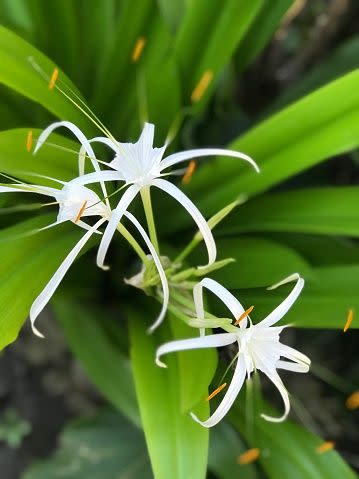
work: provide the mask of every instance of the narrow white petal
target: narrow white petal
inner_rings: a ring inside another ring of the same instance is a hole
[[[263,327],[269,327],[278,322],[288,311],[294,303],[300,294],[304,286],[304,282],[303,278],[299,277],[298,278],[297,282],[291,292],[283,302],[276,308],[263,320],[256,326]]]
[[[260,414],[264,419],[271,422],[280,422],[284,421],[287,417],[289,413],[290,409],[290,402],[288,392],[283,383],[276,370],[265,369],[261,369],[276,387],[281,395],[284,403],[284,411],[283,415],[277,418],[269,416],[265,414]]]
[[[152,333],[162,322],[166,314],[168,306],[169,298],[169,290],[167,278],[159,257],[152,243],[145,230],[134,216],[130,212],[125,212],[125,216],[132,222],[139,232],[149,249],[153,259],[156,265],[159,276],[161,281],[163,293],[163,302],[161,312],[156,320],[149,329],[149,332]]]
[[[112,149],[116,154],[118,150],[117,146],[112,139],[105,137],[96,137],[89,140],[88,139],[89,143],[101,143],[106,145]],[[80,176],[84,174],[86,155],[86,149],[84,145],[82,145],[80,150],[79,153],[78,159],[79,165],[79,174]]]
[[[116,208],[112,212],[110,219],[104,233],[98,250],[97,259],[97,264],[100,268],[105,269],[109,269],[104,264],[105,257],[111,241],[113,236],[122,217],[132,201],[138,193],[140,189],[137,185],[131,185],[125,192],[121,198]]]
[[[169,167],[182,162],[186,161],[190,159],[209,156],[228,156],[237,158],[242,159],[250,163],[257,172],[261,171],[258,166],[254,160],[246,154],[236,151],[218,148],[207,148],[205,149],[195,149],[172,154],[166,158],[161,162],[161,171]]]
[[[84,222],[85,221],[79,220],[76,223],[76,225],[88,231],[91,229],[91,226]],[[102,235],[102,232],[97,230],[93,232],[96,234]]]
[[[197,422],[203,426],[208,428],[214,426],[223,419],[231,407],[238,395],[241,389],[245,379],[246,375],[246,369],[244,357],[241,355],[239,355],[236,366],[234,374],[230,385],[227,391],[220,404],[214,413],[205,421],[200,421],[197,416],[193,413],[191,413],[192,418]]]
[[[40,194],[48,196],[53,196],[53,197],[60,191],[54,188],[36,185],[24,184],[12,184],[8,186],[0,186],[0,193],[5,192],[26,192]]]
[[[286,358],[296,362],[306,364],[304,365],[310,366],[311,362],[311,361],[307,356],[300,352],[295,349],[281,343],[280,342],[279,349],[280,355]]]
[[[112,170],[104,170],[102,171],[94,172],[74,178],[71,182],[72,184],[83,185],[83,186],[88,184],[107,181],[120,181],[125,180],[123,176],[120,172]]]
[[[97,228],[106,220],[102,218],[78,241],[78,242],[70,252],[47,284],[43,290],[35,300],[30,309],[30,317],[32,329],[35,334],[40,337],[45,337],[37,329],[34,324],[37,317],[49,301],[59,285],[61,281],[72,264],[81,250],[85,245]]]
[[[196,223],[202,235],[207,248],[209,260],[208,261],[208,265],[215,263],[217,253],[216,246],[211,230],[202,214],[194,204],[181,190],[171,183],[165,180],[157,178],[153,180],[152,184],[166,192],[178,201],[188,212]]]
[[[281,360],[276,361],[276,368],[290,371],[300,373],[307,373],[309,370],[309,365],[290,362]]]
[[[163,367],[168,367],[159,359],[165,354],[181,351],[196,349],[202,349],[214,347],[219,347],[226,346],[233,343],[237,340],[237,335],[233,333],[221,333],[223,334],[208,335],[208,336],[185,339],[181,340],[177,340],[165,343],[158,348],[156,352],[156,362],[158,366]]]
[[[234,319],[238,319],[241,314],[245,311],[241,304],[229,291],[216,281],[212,279],[208,278],[203,278],[199,283],[195,285],[194,290],[193,288],[194,302],[196,307],[197,317],[204,318],[203,305],[203,287],[207,289],[217,296],[227,307],[231,312],[234,318]],[[244,318],[241,322],[241,327],[245,328],[247,324],[247,318]]]

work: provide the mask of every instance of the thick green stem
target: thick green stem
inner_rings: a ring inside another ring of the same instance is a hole
[[[141,189],[141,195],[145,213],[148,226],[149,234],[152,243],[159,256],[159,248],[156,231],[155,223],[154,221],[152,205],[150,193],[150,186]]]

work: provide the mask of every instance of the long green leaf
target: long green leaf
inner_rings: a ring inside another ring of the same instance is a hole
[[[204,478],[206,474],[208,443],[208,431],[192,420],[188,412],[182,414],[180,401],[181,393],[177,359],[174,354],[164,358],[169,368],[166,370],[159,368],[154,362],[156,348],[160,343],[171,338],[166,324],[161,325],[161,328],[152,335],[146,333],[146,325],[141,322],[141,318],[131,312],[130,330],[131,353],[136,389],[144,431],[154,474],[157,479],[166,479],[170,477],[174,479],[187,479],[191,477],[198,479]],[[209,412],[208,403],[202,400],[199,409],[199,413],[205,415]]]
[[[263,195],[245,204],[238,210],[237,215],[233,215],[223,228],[218,229],[221,233],[232,234],[247,232],[267,231],[276,232],[289,232],[355,236],[359,235],[359,191],[358,187],[334,187],[324,188],[310,188],[280,193]]]

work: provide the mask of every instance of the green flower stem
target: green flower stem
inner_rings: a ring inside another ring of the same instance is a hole
[[[195,237],[191,240],[191,241],[175,259],[173,263],[175,264],[180,263],[182,263],[184,259],[188,256],[201,241],[201,240]]]
[[[132,247],[144,264],[147,265],[149,261],[146,254],[138,243],[132,235],[127,229],[127,228],[120,223],[117,228],[117,229],[120,233],[128,242]]]
[[[149,231],[149,235],[152,243],[159,256],[159,248],[156,231],[155,223],[154,221],[152,205],[150,193],[150,187],[145,187],[141,189],[141,196],[143,204],[147,222]]]

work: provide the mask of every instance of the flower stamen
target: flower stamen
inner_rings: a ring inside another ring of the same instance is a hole
[[[146,39],[143,37],[139,37],[136,42],[131,55],[131,60],[133,63],[137,63],[138,62],[140,58],[144,48],[146,44]]]
[[[57,68],[55,67],[52,74],[50,79],[48,85],[49,90],[52,90],[54,88],[56,81],[58,77],[59,72]]]
[[[28,133],[26,143],[26,148],[27,152],[30,152],[31,150],[32,145],[33,141],[33,132],[30,130]]]
[[[346,332],[349,328],[353,319],[354,314],[354,310],[353,309],[349,309],[347,319],[343,329],[343,332]]]
[[[186,170],[181,182],[185,185],[189,183],[190,182],[194,172],[196,168],[196,162],[193,160],[191,160]]]
[[[240,455],[237,460],[237,463],[241,465],[245,465],[250,464],[257,460],[259,458],[260,454],[260,449],[258,448],[251,448]]]
[[[316,452],[319,454],[322,454],[327,452],[331,450],[335,447],[335,443],[332,441],[326,441],[316,448]]]
[[[236,326],[252,312],[254,308],[254,306],[253,305],[248,308],[248,309],[243,312],[235,322],[234,325]]]
[[[86,200],[81,207],[77,215],[75,220],[73,221],[76,223],[80,220],[81,216],[82,216],[87,204],[87,200]]]
[[[351,410],[354,410],[359,408],[359,390],[356,390],[347,398],[346,403],[345,402],[347,408]]]
[[[206,399],[206,401],[209,401],[223,390],[227,385],[227,383],[223,383],[223,384],[214,390]]]
[[[192,92],[191,97],[192,104],[193,103],[197,103],[203,96],[205,92],[212,80],[214,75],[213,70],[206,70],[203,74],[199,81]]]

